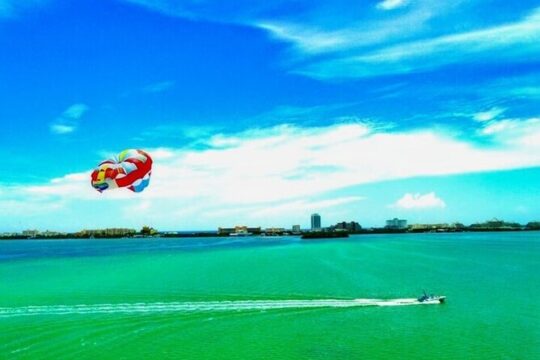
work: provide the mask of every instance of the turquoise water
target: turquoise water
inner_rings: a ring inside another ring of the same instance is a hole
[[[80,241],[0,241],[0,358],[19,359],[110,359],[133,358],[252,359],[382,359],[386,358],[445,359],[540,359],[540,232],[521,233],[441,234],[356,236],[340,241],[303,241],[296,238],[125,239]],[[416,297],[423,289],[449,297],[446,305],[408,305],[408,299]]]

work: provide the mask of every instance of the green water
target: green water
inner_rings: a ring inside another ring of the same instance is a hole
[[[393,235],[357,236],[341,241],[302,241],[295,238],[269,239],[259,238],[241,239],[232,245],[222,239],[185,239],[81,241],[18,241],[0,242],[0,359],[159,359],[164,358],[207,359],[540,359],[540,232],[523,233]],[[416,297],[424,288],[433,293],[447,295],[448,303],[444,305],[345,307],[308,307],[323,299],[346,302],[350,299],[391,299]],[[289,300],[298,300],[293,307],[282,308]],[[270,308],[259,306],[264,299]]]

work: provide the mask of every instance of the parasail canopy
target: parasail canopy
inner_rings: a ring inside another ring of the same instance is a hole
[[[153,162],[149,154],[142,150],[128,149],[123,151],[114,159],[109,159],[101,162],[91,175],[91,183],[94,188],[100,192],[107,190],[118,188],[127,188],[134,192],[142,192],[148,185],[150,180],[152,167]]]

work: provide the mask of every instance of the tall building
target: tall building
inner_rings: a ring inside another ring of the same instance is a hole
[[[386,222],[386,228],[393,229],[403,229],[407,228],[407,220],[395,218],[394,219],[388,220]]]
[[[318,214],[316,213],[311,215],[311,230],[320,230],[321,228],[321,216]]]
[[[301,231],[301,226],[299,225],[293,225],[292,228],[292,232],[295,233],[300,233]]]

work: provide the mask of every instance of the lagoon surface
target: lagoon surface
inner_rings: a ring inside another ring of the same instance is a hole
[[[353,236],[348,239],[307,241],[294,237],[267,238],[127,239],[100,240],[0,241],[0,359],[158,359],[169,358],[202,359],[540,359],[540,232],[519,233],[414,234]],[[404,305],[397,300],[416,297],[423,289],[449,297],[445,305]]]

